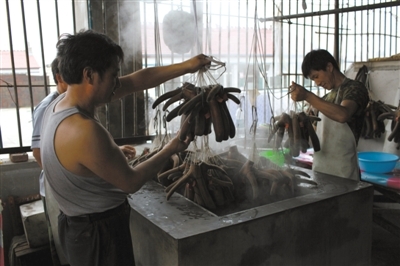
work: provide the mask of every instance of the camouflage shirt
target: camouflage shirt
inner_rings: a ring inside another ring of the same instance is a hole
[[[337,100],[338,104],[344,100],[351,100],[357,103],[358,107],[357,111],[353,114],[352,118],[347,123],[352,131],[355,137],[356,143],[357,144],[360,137],[363,124],[365,109],[369,101],[369,96],[367,88],[361,82],[349,79],[346,79],[340,87],[339,95]],[[334,89],[322,97],[325,101],[334,103],[336,99],[339,89]]]

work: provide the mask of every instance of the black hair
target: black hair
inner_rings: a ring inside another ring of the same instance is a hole
[[[322,49],[317,49],[319,50],[313,50],[308,53],[304,58],[302,65],[302,71],[303,75],[305,78],[309,78],[311,70],[315,70],[317,71],[322,70],[326,70],[327,66],[329,62],[333,65],[334,68],[340,71],[339,67],[336,61],[332,55],[326,50]]]
[[[60,60],[59,65],[59,70],[64,81],[68,84],[78,84],[82,82],[83,75],[83,71],[86,67],[90,67],[102,77],[105,72],[113,63],[117,58],[118,62],[123,62],[123,52],[121,47],[105,35],[91,30],[83,30],[75,35],[67,34],[62,34],[57,44],[57,56]]]
[[[59,61],[57,57],[52,61],[51,65],[52,73],[55,84],[58,84],[58,81],[56,77],[56,73],[57,74],[61,73],[59,71],[59,66],[58,68]]]

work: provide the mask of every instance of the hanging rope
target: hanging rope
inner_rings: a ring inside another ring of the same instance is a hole
[[[158,148],[162,147],[169,141],[170,137],[168,133],[167,124],[164,119],[165,119],[166,114],[161,115],[161,106],[157,106],[157,107],[153,121],[154,123],[154,128],[156,133],[156,137],[153,142],[153,147]],[[155,58],[155,62],[156,66],[160,66],[164,64],[162,64],[162,55],[161,42],[158,10],[158,5],[156,0],[154,0],[154,17],[155,15],[154,24],[154,32]],[[163,83],[155,88],[155,93],[157,97],[166,92]],[[163,131],[165,135],[161,136]],[[160,119],[162,115],[163,119]]]
[[[244,87],[244,91],[247,92],[250,97],[251,111],[251,120],[252,120],[249,132],[251,135],[252,141],[252,145],[250,150],[249,159],[256,163],[259,161],[259,155],[257,154],[256,135],[258,122],[257,101],[258,92],[257,83],[258,71],[260,71],[260,67],[256,67],[258,64],[258,60],[257,60],[259,40],[257,28],[257,4],[256,4],[254,13],[254,29],[252,41],[252,46],[251,44],[252,49],[249,56],[249,63],[247,67],[246,74],[246,81]],[[253,77],[253,84],[252,92],[251,96],[249,91],[247,79],[248,81],[249,70],[251,62],[253,63],[252,73]]]
[[[197,11],[197,7],[196,0],[192,0],[193,9],[194,13],[195,22],[196,34],[197,52],[197,53],[201,53],[201,42],[199,36],[199,29],[198,22]],[[207,3],[208,5],[208,2]]]

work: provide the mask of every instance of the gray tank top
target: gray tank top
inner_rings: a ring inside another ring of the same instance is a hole
[[[57,127],[64,119],[76,113],[85,114],[76,107],[67,109],[59,112],[53,113],[54,107],[65,95],[63,95],[51,103],[47,109],[44,116],[41,141],[41,149],[40,147],[42,161],[47,183],[62,212],[69,216],[76,216],[85,214],[102,212],[117,207],[126,200],[127,194],[99,177],[85,177],[74,174],[63,167],[56,156],[54,145],[54,138]]]

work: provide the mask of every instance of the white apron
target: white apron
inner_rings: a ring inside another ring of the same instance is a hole
[[[317,152],[314,152],[313,159],[313,165],[312,169],[315,171],[358,181],[360,180],[358,161],[355,138],[350,128],[347,123],[339,123],[327,117],[320,112],[319,111],[319,116],[322,120],[317,123],[316,133],[319,138],[321,150]],[[337,104],[339,94],[340,88],[339,89],[335,102]]]

